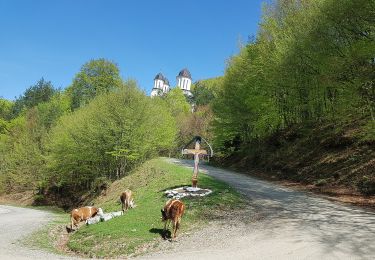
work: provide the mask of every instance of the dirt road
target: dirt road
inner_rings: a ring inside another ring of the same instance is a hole
[[[0,225],[1,229],[0,234],[0,259],[68,259],[70,258],[48,253],[37,249],[32,249],[22,246],[22,239],[23,239],[34,231],[48,223],[52,219],[53,215],[47,212],[39,210],[6,206],[0,205]]]
[[[201,169],[207,174],[226,182],[246,196],[254,211],[263,217],[258,221],[247,223],[212,223],[206,228],[200,229],[197,233],[181,237],[177,242],[166,245],[163,251],[145,257],[156,259],[320,259],[375,259],[375,212],[368,210],[332,202],[310,194],[299,192],[241,174],[208,166],[202,164]],[[193,167],[191,161],[169,159],[169,161],[189,167]]]

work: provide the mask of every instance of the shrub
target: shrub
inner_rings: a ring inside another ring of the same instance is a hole
[[[357,187],[358,191],[365,195],[375,195],[375,178],[367,177],[369,176],[365,176],[357,183]]]

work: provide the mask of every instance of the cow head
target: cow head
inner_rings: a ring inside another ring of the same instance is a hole
[[[75,231],[74,229],[68,226],[66,226],[66,230],[68,234],[69,233]]]
[[[167,216],[167,215],[164,209],[161,209],[162,219],[162,221],[166,221],[168,219]]]

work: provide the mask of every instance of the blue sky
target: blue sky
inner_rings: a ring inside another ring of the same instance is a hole
[[[64,88],[71,84],[72,79],[83,64],[91,59],[105,58],[118,63],[123,79],[132,78],[138,81],[140,87],[149,94],[153,84],[153,78],[160,71],[175,85],[175,77],[183,67],[189,68],[194,81],[222,75],[228,58],[238,52],[239,42],[246,42],[248,37],[256,34],[261,12],[261,0],[204,0],[178,1],[168,0],[150,1],[140,0],[135,1],[62,0],[58,1],[36,0],[0,0],[0,97],[11,99],[23,93],[25,89],[32,85],[42,77],[53,82],[53,86]]]

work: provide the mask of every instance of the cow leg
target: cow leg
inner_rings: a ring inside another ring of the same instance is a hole
[[[167,227],[168,230],[170,225],[172,222],[172,220],[169,220]]]
[[[169,220],[166,220],[164,224],[164,231],[168,230],[167,229],[167,224]]]
[[[72,232],[74,229],[72,228],[78,228],[79,219],[78,222],[76,219],[72,218],[71,219],[71,228]]]
[[[180,228],[180,219],[178,219],[175,225],[174,236],[175,239],[176,237],[177,230]]]
[[[177,224],[177,222],[175,221],[173,221],[173,234],[171,235],[172,239],[176,238]]]

